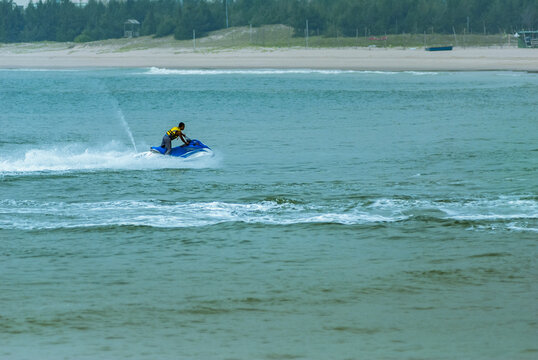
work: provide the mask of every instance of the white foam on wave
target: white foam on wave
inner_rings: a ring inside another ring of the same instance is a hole
[[[416,76],[435,76],[440,74],[439,72],[417,71],[388,71],[366,70],[348,70],[326,69],[275,69],[277,68],[269,69],[173,69],[153,67],[141,74],[148,75],[181,75],[185,76],[200,75],[273,75],[300,74],[317,74],[330,75],[353,74],[366,74],[389,75],[406,74]]]
[[[285,225],[305,223],[329,223],[347,225],[400,221],[402,217],[386,217],[357,210],[337,212],[328,207],[266,201],[255,203],[202,202],[198,203],[170,203],[155,201],[123,201],[80,203],[20,201],[4,200],[0,202],[0,228],[21,229],[27,230],[36,229],[66,228],[125,225],[174,228],[208,226],[222,223],[239,222],[254,224]]]
[[[466,199],[447,201],[441,201],[418,199],[396,199],[384,198],[375,200],[369,207],[375,209],[386,211],[391,211],[395,213],[410,214],[426,211],[438,211],[445,214],[444,219],[475,221],[499,221],[521,219],[538,219],[538,201],[517,196],[502,196],[495,199]]]
[[[216,166],[217,161],[212,152],[208,152],[203,160],[199,155],[195,160],[172,157],[150,156],[148,152],[138,153],[131,150],[118,150],[114,143],[97,148],[82,148],[75,146],[69,146],[46,149],[34,149],[28,150],[22,155],[0,155],[0,175],[13,175],[30,174],[44,172],[59,172],[86,171],[110,169],[127,170],[135,170],[169,168],[203,168]]]
[[[479,221],[483,220],[490,221],[504,220],[523,219],[538,219],[538,204],[536,200],[529,200],[512,197],[503,197],[496,199],[480,199],[461,202],[444,203],[439,209],[446,213],[448,217],[457,220],[462,220]]]
[[[507,228],[510,230],[520,232],[531,232],[538,233],[538,228],[529,227],[525,226],[521,226],[520,224],[516,223],[511,223],[507,225]]]
[[[530,74],[526,72],[504,71],[504,72],[500,72],[495,74],[496,76],[500,76],[517,77],[527,76]]]
[[[512,199],[480,200],[477,207],[472,201],[442,202],[427,200],[378,199],[374,202],[346,204],[339,202],[328,204],[299,204],[287,202],[266,201],[247,203],[221,202],[183,202],[123,200],[73,203],[69,202],[47,202],[0,199],[0,228],[24,230],[108,226],[120,226],[124,225],[172,228],[209,226],[224,223],[240,222],[250,224],[284,225],[301,224],[329,224],[352,225],[390,223],[411,220],[422,214],[439,219],[466,220],[472,223],[471,229],[504,229],[512,231],[536,232],[537,202],[531,199]],[[454,210],[446,210],[449,206]]]
[[[322,74],[329,75],[352,74],[380,74],[387,75],[398,74],[398,72],[382,71],[365,71],[343,70],[305,69],[172,69],[152,67],[142,74],[149,75],[219,75],[269,75],[292,74]]]
[[[403,73],[419,76],[426,76],[439,75],[439,73],[437,72],[418,71],[406,71]]]

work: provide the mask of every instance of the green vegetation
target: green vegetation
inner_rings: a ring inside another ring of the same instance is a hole
[[[41,41],[76,42],[80,43],[122,37],[125,19],[137,19],[140,23],[141,36],[166,37],[171,35],[178,40],[192,39],[194,29],[198,38],[211,33],[213,38],[219,35],[214,32],[231,27],[219,46],[300,46],[304,44],[308,29],[309,46],[415,46],[439,43],[474,46],[477,33],[481,34],[480,41],[488,39],[487,35],[511,33],[521,29],[538,29],[538,0],[181,0],[111,0],[106,3],[91,0],[82,7],[68,0],[40,0],[23,8],[16,6],[12,0],[0,0],[0,43]],[[501,35],[494,35],[487,44],[498,44],[501,40]],[[280,27],[266,27],[266,25],[285,24]],[[383,40],[368,40],[374,38]]]
[[[308,48],[370,47],[385,48],[421,48],[425,46],[448,45],[454,45],[464,47],[507,46],[507,45],[516,46],[516,39],[508,39],[509,35],[467,35],[429,34],[397,34],[387,36],[385,41],[383,37],[345,37],[309,36],[308,41]],[[266,25],[259,27],[234,27],[227,29],[210,32],[205,37],[196,39],[196,51],[209,52],[230,49],[255,48],[264,48],[268,50],[282,48],[297,48],[306,46],[306,38],[293,36],[293,28],[282,25]],[[163,37],[143,36],[135,38],[125,38],[101,40],[83,43],[63,42],[38,42],[10,45],[10,51],[15,52],[34,51],[41,48],[62,50],[63,49],[94,48],[101,52],[122,52],[160,48],[175,49],[179,52],[192,51],[194,46],[193,40],[176,40],[172,35]]]
[[[350,37],[332,37],[321,35],[312,35],[308,37],[308,48],[366,47],[370,46],[392,48],[398,47],[407,48],[442,45],[451,45],[463,47],[490,46],[504,46],[509,45],[516,46],[516,40],[504,34],[487,35],[477,34],[467,35],[459,34],[455,36],[451,34],[398,34],[378,36],[366,36],[362,35]],[[256,47],[282,48],[291,47],[306,47],[307,38],[294,36],[294,28],[282,25],[266,25],[258,28],[240,27],[217,31],[209,33],[206,37],[196,40],[196,48],[233,48]],[[192,40],[178,42],[178,46],[193,48]]]

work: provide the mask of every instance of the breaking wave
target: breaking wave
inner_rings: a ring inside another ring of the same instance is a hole
[[[246,75],[268,75],[291,74],[346,74],[353,73],[356,71],[336,70],[327,70],[305,69],[172,69],[152,67],[143,74],[150,75],[239,75],[243,74]]]
[[[424,75],[439,75],[435,72],[428,72],[408,71],[404,72],[382,71],[368,71],[346,70],[313,69],[172,69],[152,67],[141,74],[148,75],[215,75],[264,75],[309,74],[337,75],[344,74],[378,74],[383,75],[406,74],[423,76]]]
[[[272,201],[263,201],[247,203],[209,202],[193,202],[139,201],[129,200],[73,203],[69,202],[44,202],[25,200],[0,200],[0,228],[26,230],[110,226],[144,226],[161,228],[178,227],[196,227],[239,222],[251,224],[283,225],[300,224],[332,224],[349,225],[378,224],[410,221],[451,222],[458,226],[463,226],[471,230],[495,230],[500,228],[511,231],[526,231],[537,232],[538,204],[537,199],[513,198],[492,200],[456,201],[447,203],[423,200],[414,201],[391,199],[379,199],[369,202],[360,202],[352,204],[343,204],[338,202],[330,204],[300,204],[292,202]]]

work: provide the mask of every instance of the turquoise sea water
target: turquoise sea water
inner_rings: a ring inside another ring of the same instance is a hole
[[[538,119],[536,114],[537,74],[504,72],[448,73],[312,71],[308,70],[186,71],[154,69],[55,71],[0,70],[0,359],[535,359],[538,355],[537,255],[538,237]],[[164,131],[184,120],[187,135],[211,146],[215,154],[190,160],[139,155],[160,142]]]

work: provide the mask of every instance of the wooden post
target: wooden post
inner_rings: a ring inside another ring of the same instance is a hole
[[[424,41],[423,39],[424,43],[424,47],[426,48],[426,31],[424,31]]]
[[[225,5],[226,21],[226,28],[230,27],[229,26],[228,17],[228,12],[227,1],[229,0],[225,0]]]
[[[195,29],[193,29],[193,48],[195,52],[196,50],[196,42]]]
[[[308,38],[309,32],[308,19],[306,19],[306,48],[308,48]]]
[[[292,27],[289,27],[288,42],[288,47],[291,47],[291,43],[293,34],[293,30]]]

